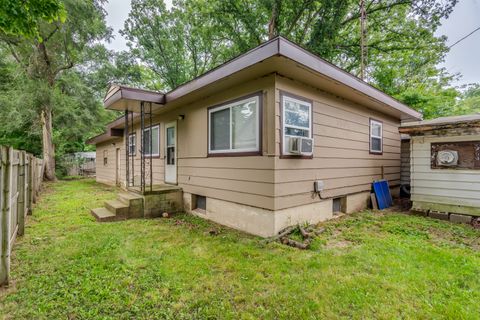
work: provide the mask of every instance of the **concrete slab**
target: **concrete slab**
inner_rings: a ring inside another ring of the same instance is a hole
[[[449,214],[446,212],[444,212],[430,211],[428,215],[430,217],[435,219],[444,220],[448,221],[449,219]]]
[[[472,216],[467,215],[453,214],[454,213],[450,214],[450,221],[454,223],[459,223],[470,224],[472,220]]]

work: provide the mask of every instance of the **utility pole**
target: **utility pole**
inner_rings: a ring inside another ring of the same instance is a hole
[[[365,80],[368,50],[367,37],[367,16],[365,8],[365,0],[360,0],[360,53],[361,57],[360,74],[362,80]]]

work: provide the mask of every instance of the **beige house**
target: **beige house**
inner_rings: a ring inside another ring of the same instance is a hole
[[[124,112],[125,116],[109,124],[105,133],[89,140],[97,149],[97,181],[118,186],[144,196],[173,190],[176,196],[164,197],[153,205],[144,202],[144,216],[154,216],[164,209],[183,210],[228,226],[261,236],[270,236],[289,225],[305,222],[313,223],[329,219],[338,211],[349,213],[367,208],[372,182],[385,177],[393,188],[400,185],[401,141],[398,129],[402,120],[420,120],[421,114],[350,74],[281,37],[277,37],[185,84],[165,94],[113,85],[105,98],[105,108]],[[122,204],[106,205],[111,211]],[[164,206],[156,211],[154,206]]]

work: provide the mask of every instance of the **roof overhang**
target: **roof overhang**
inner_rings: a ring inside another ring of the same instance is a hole
[[[106,142],[117,139],[123,136],[124,132],[123,129],[115,128],[112,127],[112,124],[116,122],[114,121],[107,126],[107,130],[103,133],[91,138],[86,141],[87,144],[91,144],[94,145]],[[119,119],[115,120],[118,121]]]
[[[151,103],[156,104],[163,104],[165,100],[165,96],[163,93],[159,92],[129,87],[120,85],[111,85],[104,99],[104,104],[107,109],[122,111],[126,110],[136,112],[140,112],[140,106],[141,102]]]
[[[197,99],[241,82],[250,78],[262,76],[272,73],[277,73],[306,83],[330,93],[380,111],[398,119],[411,121],[422,119],[422,114],[409,107],[351,74],[326,61],[282,37],[277,37],[255,48],[164,94],[157,92],[120,86],[112,86],[107,94],[104,102],[106,108],[116,110],[126,110],[139,112],[141,102],[153,103],[154,112],[166,111],[179,105],[191,102]]]
[[[444,131],[446,130],[469,129],[475,129],[476,131],[480,130],[480,114],[474,114],[470,115],[458,116],[435,118],[437,119],[411,122],[403,123],[399,129],[399,132],[402,133],[412,135],[421,135],[432,132],[437,132],[440,130]]]

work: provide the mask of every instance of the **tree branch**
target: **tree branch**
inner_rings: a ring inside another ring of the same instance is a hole
[[[375,12],[390,9],[396,6],[398,6],[411,4],[414,2],[411,0],[401,0],[398,2],[392,3],[387,5],[379,6],[371,9],[366,12],[367,16]],[[342,22],[342,26],[354,20],[356,20],[360,18],[360,14],[358,14],[348,18]]]

